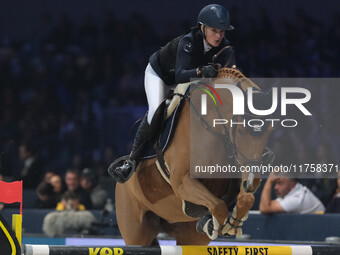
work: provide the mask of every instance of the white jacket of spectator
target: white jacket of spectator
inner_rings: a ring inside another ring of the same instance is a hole
[[[298,183],[295,186],[285,197],[276,199],[280,204],[285,211],[289,213],[306,214],[311,214],[325,211],[325,208],[321,201],[306,187]]]

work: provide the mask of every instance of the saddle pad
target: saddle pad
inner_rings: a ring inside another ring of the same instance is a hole
[[[188,92],[189,88],[190,85],[194,85],[198,83],[197,81],[195,82],[193,82],[178,84],[176,87],[173,93],[174,93],[174,95],[170,102],[169,107],[168,105],[167,110],[166,119],[167,119],[172,115],[177,106],[181,103],[182,99],[179,95],[183,95],[183,96]]]
[[[173,114],[166,121],[164,125],[164,128],[161,135],[160,143],[160,147],[161,147],[163,152],[165,151],[167,147],[170,143],[176,126],[177,116],[180,112],[179,109],[181,105],[180,103],[175,109]],[[156,151],[153,144],[149,142],[145,145],[145,147],[141,156],[141,160],[153,158],[157,156]]]

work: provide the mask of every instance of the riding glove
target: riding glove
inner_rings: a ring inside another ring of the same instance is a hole
[[[197,72],[199,77],[212,78],[216,77],[218,73],[218,71],[215,66],[211,65],[206,65],[208,66],[203,66],[199,67]]]

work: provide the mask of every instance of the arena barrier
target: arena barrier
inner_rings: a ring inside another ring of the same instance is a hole
[[[305,245],[297,246],[160,246],[154,247],[132,246],[122,246],[108,247],[102,246],[98,247],[92,246],[60,246],[38,245],[24,245],[24,255],[124,255],[140,255],[144,254],[151,255],[225,255],[340,255],[340,246],[309,246]]]

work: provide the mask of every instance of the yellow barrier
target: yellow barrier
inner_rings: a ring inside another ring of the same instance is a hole
[[[16,236],[20,246],[21,246],[22,236],[22,215],[18,214],[13,214],[12,217],[12,228]]]
[[[182,246],[182,255],[223,255],[278,255],[292,255],[292,248],[289,246]]]

